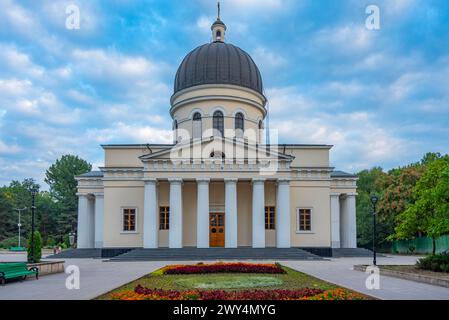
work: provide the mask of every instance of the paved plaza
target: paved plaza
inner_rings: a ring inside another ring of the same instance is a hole
[[[135,280],[167,264],[174,264],[178,262],[111,262],[98,259],[66,259],[65,268],[71,265],[79,266],[80,272],[80,290],[68,290],[65,285],[68,275],[63,273],[41,277],[38,281],[32,279],[22,282],[14,282],[0,288],[0,299],[50,300],[81,300],[92,299],[131,281]],[[364,286],[367,277],[365,273],[352,270],[353,266],[357,264],[370,264],[371,258],[339,258],[320,261],[283,261],[282,264],[297,270],[350,289],[373,296],[377,298],[390,300],[407,299],[413,300],[424,299],[449,300],[449,289],[390,277],[381,277],[381,290],[369,290]],[[386,256],[378,259],[378,264],[414,264],[418,257],[400,256]],[[25,256],[21,254],[0,254],[0,261],[23,261]]]

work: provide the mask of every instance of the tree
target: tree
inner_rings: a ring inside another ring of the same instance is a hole
[[[76,224],[77,204],[77,182],[75,178],[77,176],[91,171],[92,165],[76,156],[70,155],[64,155],[53,164],[46,172],[45,182],[50,186],[50,195],[57,201],[60,211],[57,217],[57,221],[59,225],[58,233],[65,234],[71,231],[74,224]]]
[[[362,247],[369,247],[372,243],[372,206],[370,196],[372,193],[376,193],[380,195],[382,191],[380,183],[385,175],[386,175],[380,167],[376,167],[369,170],[364,170],[358,173],[358,177],[359,179],[357,183],[358,195],[356,204],[357,208],[357,223],[358,245]],[[379,230],[383,229],[381,224]],[[379,238],[383,238],[383,236],[379,236]]]
[[[27,251],[28,260],[29,262],[33,261],[36,263],[40,262],[42,255],[42,239],[41,235],[39,231],[35,231],[34,234],[33,242],[34,246],[31,246],[31,231],[28,240],[29,245]],[[35,249],[33,251],[32,247],[33,248]]]
[[[413,189],[425,170],[424,166],[420,164],[415,164],[406,167],[390,170],[388,174],[384,176],[380,183],[382,191],[382,196],[378,205],[379,223],[385,227],[385,234],[390,235],[394,233],[394,229],[396,225],[396,218],[408,208],[415,200],[413,196]]]
[[[436,239],[449,232],[449,156],[444,157],[440,157],[428,163],[427,168],[416,184],[413,190],[413,195],[416,201],[407,208],[403,213],[399,215],[397,220],[398,224],[396,228],[394,237],[398,239],[408,239],[416,237],[418,235],[423,234],[433,239],[433,254],[436,254]]]
[[[9,186],[0,187],[0,241],[4,240],[13,236],[17,236],[18,226],[17,228],[18,218],[18,214],[15,209],[27,207],[30,208],[31,204],[31,198],[30,189],[35,188],[39,189],[39,185],[32,179],[26,179],[21,182],[17,181],[12,181]],[[23,212],[22,213],[21,220],[23,235],[30,231],[30,224],[31,218],[28,210]]]

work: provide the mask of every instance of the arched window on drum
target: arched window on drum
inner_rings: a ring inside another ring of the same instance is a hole
[[[202,137],[202,117],[200,113],[198,112],[196,112],[193,116],[193,122],[192,127],[193,125],[192,131],[192,135],[193,139],[201,139]]]
[[[213,123],[214,135],[224,137],[224,116],[222,112],[220,111],[216,111],[213,116]]]
[[[244,115],[240,112],[235,115],[235,134],[236,138],[243,139],[244,135],[244,129],[245,131],[244,124]]]

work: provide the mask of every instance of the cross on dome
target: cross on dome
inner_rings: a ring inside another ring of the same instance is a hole
[[[217,20],[213,23],[211,28],[212,32],[212,37],[214,42],[224,42],[225,37],[225,33],[227,29],[226,25],[221,20],[221,8],[220,1],[218,1],[217,6],[218,11],[217,16]]]

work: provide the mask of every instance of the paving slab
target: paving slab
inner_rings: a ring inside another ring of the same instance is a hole
[[[368,290],[365,285],[368,275],[362,272],[353,270],[354,265],[363,264],[371,264],[372,258],[339,258],[326,261],[319,261],[315,262],[303,261],[295,261],[283,262],[283,264],[294,269],[308,274],[329,282],[384,300],[449,300],[449,289],[441,287],[390,277],[380,275],[380,290]],[[391,256],[387,255],[378,259],[378,265],[414,265],[419,257],[413,256]]]

